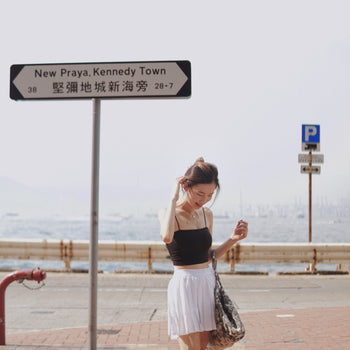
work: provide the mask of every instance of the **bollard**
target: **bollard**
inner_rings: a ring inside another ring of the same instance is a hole
[[[5,345],[5,295],[6,289],[11,283],[15,281],[32,280],[40,282],[46,278],[46,272],[40,270],[40,268],[30,270],[23,270],[14,272],[4,277],[4,278],[0,283],[0,345]]]

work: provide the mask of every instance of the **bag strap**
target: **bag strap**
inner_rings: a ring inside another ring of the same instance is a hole
[[[215,253],[215,249],[212,249],[210,253],[212,260],[212,269],[213,267],[216,282],[215,285],[215,290],[217,290],[221,288],[223,288],[221,282],[220,278],[217,271],[217,262]]]
[[[212,249],[210,253],[212,261],[212,266],[214,271],[216,272],[217,262],[215,254],[215,249]]]

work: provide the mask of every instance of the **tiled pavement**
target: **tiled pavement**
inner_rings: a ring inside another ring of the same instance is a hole
[[[317,308],[293,309],[285,309],[270,311],[245,313],[241,315],[247,331],[244,339],[230,349],[239,350],[253,349],[261,350],[350,350],[350,307],[319,307]],[[177,342],[169,340],[167,333],[167,323],[163,320],[143,323],[121,324],[113,326],[98,327],[97,341],[98,349],[109,350],[129,350],[134,349],[163,350],[173,350],[178,349]],[[10,334],[6,336],[6,346],[0,347],[1,350],[19,349],[30,350],[46,350],[59,349],[66,350],[70,349],[79,350],[88,348],[88,333],[86,328],[65,329],[16,334]]]

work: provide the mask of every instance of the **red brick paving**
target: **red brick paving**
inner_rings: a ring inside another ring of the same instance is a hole
[[[311,350],[315,349],[320,350],[326,349],[335,350],[350,350],[350,307],[326,308],[315,308],[271,311],[248,314],[243,314],[242,318],[246,326],[247,332],[246,336],[242,341],[245,349],[273,350],[304,349]]]
[[[246,313],[241,315],[247,331],[245,338],[231,349],[280,350],[350,350],[350,307],[326,307],[324,308],[313,308],[288,310],[284,309],[273,311]],[[167,322],[154,322],[116,325],[112,326],[98,327],[97,343],[98,349],[115,350],[146,349],[152,350],[161,349],[173,350],[178,349],[177,342],[169,339],[167,333]],[[7,345],[0,347],[1,350],[19,349],[30,350],[60,349],[69,350],[87,349],[88,339],[87,329],[83,328],[69,329],[6,335],[6,341]]]

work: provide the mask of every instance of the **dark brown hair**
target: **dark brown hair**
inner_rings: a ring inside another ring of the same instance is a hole
[[[188,168],[184,176],[189,187],[199,184],[206,184],[215,183],[217,187],[216,188],[218,193],[220,189],[220,186],[218,178],[218,171],[216,166],[210,163],[205,162],[203,158],[201,157],[196,160],[194,164]]]

